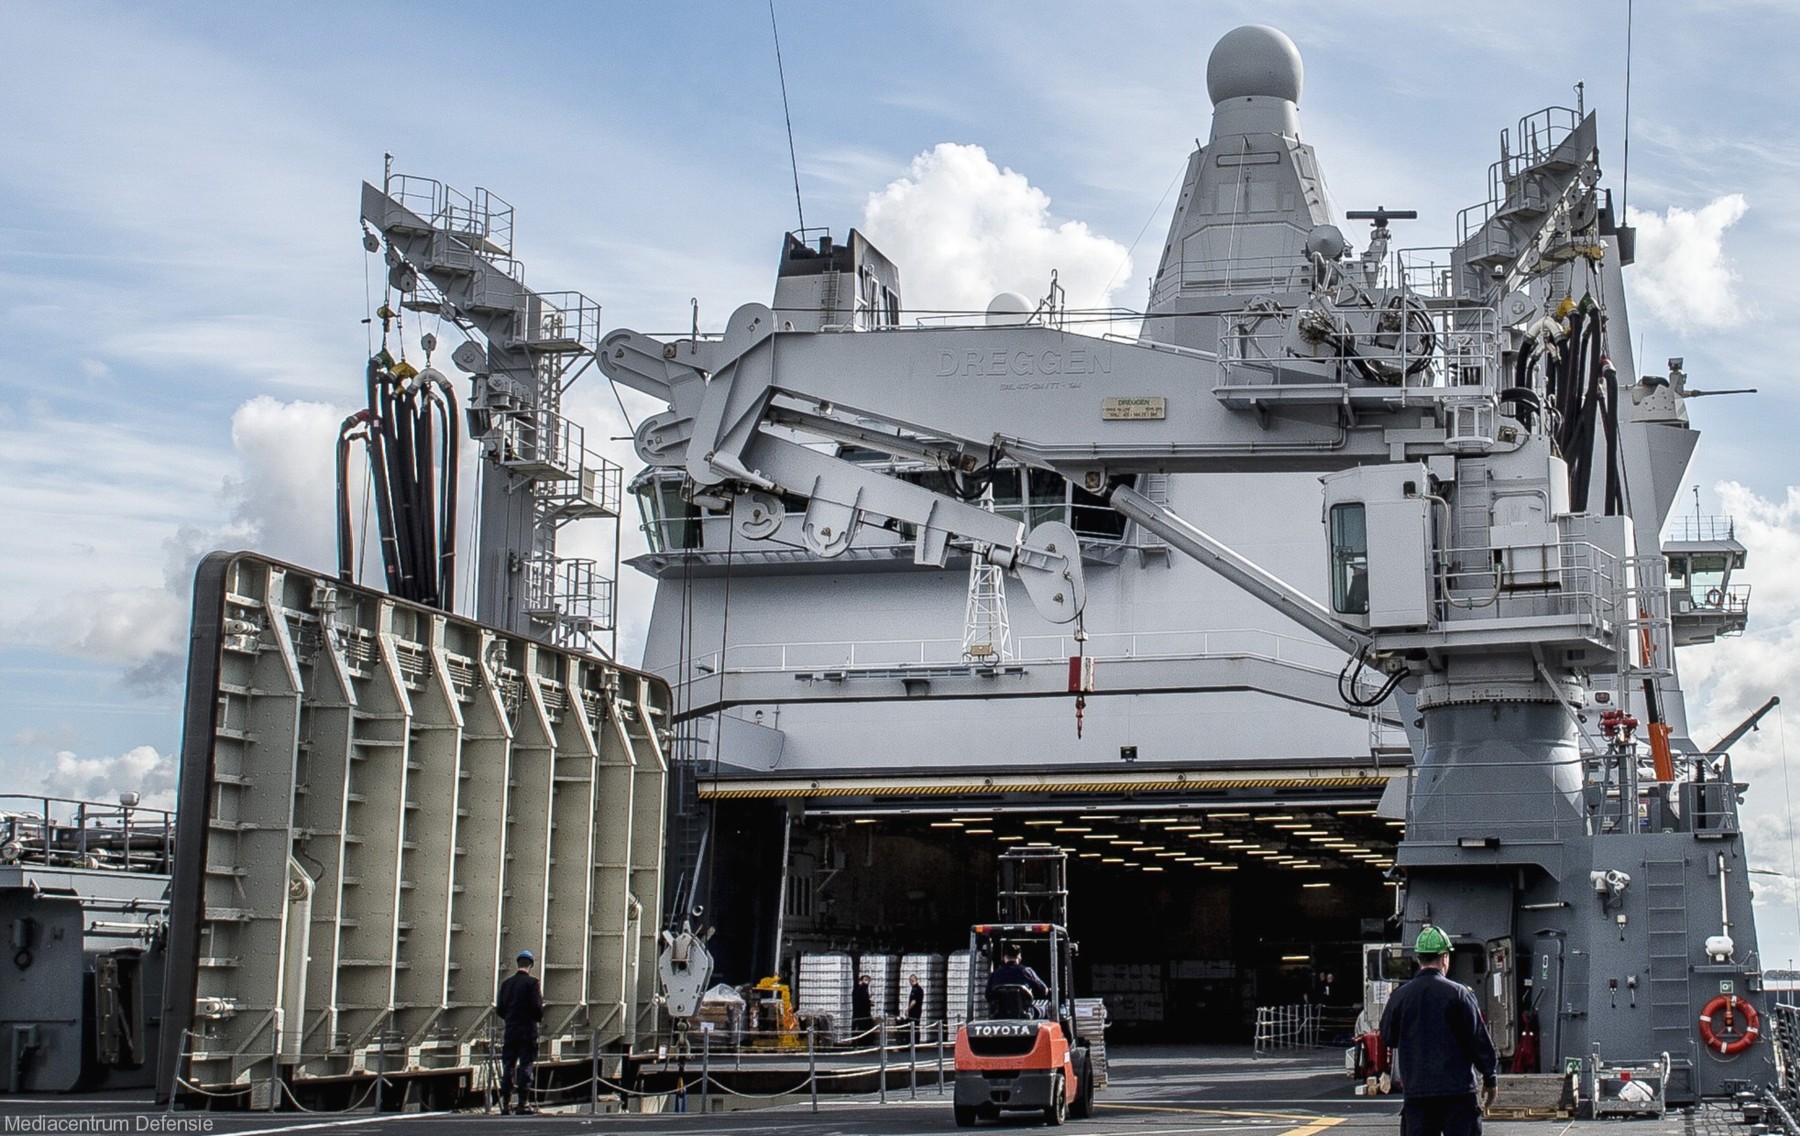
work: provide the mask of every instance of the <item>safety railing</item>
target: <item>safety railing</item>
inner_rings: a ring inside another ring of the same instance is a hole
[[[601,516],[614,517],[619,515],[622,492],[622,467],[593,452],[577,441],[572,447],[574,476],[564,479],[552,479],[541,484],[549,507],[561,521]]]
[[[550,293],[526,293],[522,307],[516,318],[514,337],[517,342],[536,351],[551,352],[597,351],[601,325],[601,308],[597,302],[574,290]]]
[[[1788,988],[1781,992],[1781,999],[1770,1007],[1767,1034],[1774,1048],[1780,1075],[1774,1082],[1762,1087],[1762,1101],[1771,1107],[1772,1119],[1787,1136],[1800,1136],[1800,1004],[1800,990],[1793,987],[1791,977]]]
[[[594,631],[610,629],[612,625],[614,583],[600,572],[598,562],[592,559],[561,557],[550,554],[540,554],[527,560],[525,567],[525,610],[534,618],[556,624],[559,644],[580,646],[583,637]]]
[[[494,425],[499,434],[496,455],[502,466],[516,473],[538,479],[577,480],[586,453],[584,429],[577,423],[547,407],[535,407],[530,409],[494,412]]]
[[[1735,541],[1735,517],[1731,515],[1704,515],[1679,518],[1671,522],[1667,530],[1666,541],[1672,543],[1722,543]]]
[[[1374,307],[1341,307],[1325,311],[1306,310],[1250,311],[1227,318],[1221,333],[1219,356],[1224,387],[1267,384],[1273,371],[1296,371],[1312,365],[1325,383],[1352,381],[1417,390],[1441,390],[1448,397],[1485,384],[1497,373],[1501,338],[1494,310],[1477,305],[1433,305],[1396,293]]]
[[[1253,1037],[1253,1050],[1256,1057],[1282,1050],[1315,1047],[1321,1043],[1323,1007],[1307,1003],[1256,1007]]]
[[[1344,662],[1343,654],[1317,641],[1254,628],[1195,631],[1092,633],[1083,645],[1064,635],[1015,636],[1013,664],[1062,663],[1077,652],[1099,660],[1154,660],[1166,661],[1234,657],[1260,658],[1326,674],[1337,674]],[[723,670],[739,673],[966,665],[961,638],[739,644],[692,658],[693,672],[708,676]]]
[[[1535,195],[1538,189],[1522,180],[1525,172],[1550,160],[1558,146],[1580,126],[1581,117],[1577,111],[1563,107],[1549,107],[1522,118],[1514,130],[1502,130],[1500,137],[1501,158],[1490,166],[1488,178],[1488,200],[1460,211],[1457,218],[1458,239],[1461,244],[1481,232],[1492,218],[1506,208],[1547,208],[1550,203]],[[1504,236],[1494,233],[1493,249],[1476,248],[1477,258],[1489,251],[1503,251]]]
[[[682,481],[680,472],[670,471],[636,479],[632,488],[640,500],[641,521],[639,526],[651,551],[709,551],[722,554],[728,548],[735,555],[750,555],[771,546],[740,537],[730,538],[722,528],[731,522],[721,515],[703,516],[682,498],[679,488]],[[1031,526],[1051,521],[1070,524],[1086,552],[1097,558],[1113,557],[1133,548],[1163,548],[1161,541],[1130,525],[1122,514],[1106,505],[1071,503],[1064,499],[1026,504],[1015,498],[995,503],[994,514]],[[911,525],[898,531],[865,525],[857,537],[857,549],[910,549],[915,538]],[[791,543],[774,546],[786,552],[796,552]]]
[[[1567,839],[1593,834],[1597,824],[1583,804],[1582,790],[1588,782],[1588,762],[1578,755],[1561,760],[1534,762],[1488,762],[1461,760],[1409,767],[1405,832],[1408,842],[1471,844],[1478,847],[1491,838],[1502,843]],[[1525,784],[1523,776],[1528,770],[1539,774],[1536,787]],[[1467,782],[1480,788],[1459,788]]]
[[[1451,261],[1453,249],[1446,247],[1419,247],[1396,250],[1392,258],[1393,271],[1400,286],[1406,291],[1418,296],[1435,299],[1449,299],[1455,296],[1454,271]]]
[[[1579,620],[1597,632],[1612,625],[1621,595],[1619,559],[1599,546],[1583,541],[1561,541],[1539,546],[1497,549],[1489,546],[1451,547],[1440,554],[1438,599],[1440,618],[1455,621],[1555,616]]]
[[[1627,649],[1620,654],[1621,676],[1628,679],[1660,678],[1673,672],[1673,647],[1671,612],[1672,598],[1667,585],[1667,560],[1661,555],[1627,557],[1623,579],[1625,587],[1619,598],[1621,627]]]
[[[1670,591],[1669,596],[1672,610],[1677,614],[1696,613],[1713,613],[1740,616],[1747,614],[1753,586],[1748,584],[1734,584],[1723,587],[1697,588]]]
[[[514,211],[510,204],[480,186],[468,195],[434,179],[404,174],[387,177],[385,188],[390,198],[432,226],[462,239],[468,247],[494,256],[509,256],[512,244]]]
[[[1738,793],[1728,754],[1674,752],[1672,781],[1657,782],[1647,747],[1641,745],[1540,763],[1459,761],[1412,767],[1408,772],[1406,835],[1411,841],[1444,842],[1538,840],[1665,831],[1728,833],[1739,831]],[[1536,788],[1520,788],[1520,775],[1529,769],[1540,772]],[[1478,789],[1458,788],[1472,782]]]
[[[1312,265],[1297,253],[1276,256],[1183,258],[1172,273],[1165,274],[1153,291],[1150,302],[1152,306],[1178,295],[1220,295],[1246,292],[1289,291],[1305,291],[1311,286],[1315,271]]]
[[[75,799],[40,795],[0,794],[0,865],[20,864],[47,867],[71,867],[157,874],[171,872],[175,829],[171,811],[125,804],[109,805]]]

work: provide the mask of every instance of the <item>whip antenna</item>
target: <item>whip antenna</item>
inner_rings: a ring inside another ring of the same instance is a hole
[[[774,41],[787,135],[790,153],[790,164],[793,174],[797,212],[799,219],[799,230],[804,234],[805,227],[803,206],[801,198],[791,119],[787,94],[774,4],[774,0],[769,0],[769,10]]]
[[[1627,0],[1627,29],[1624,96],[1623,156],[1619,215],[1616,223],[1625,224],[1625,209],[1628,202],[1629,169],[1630,106],[1632,49],[1632,19],[1633,7],[1632,0]]]

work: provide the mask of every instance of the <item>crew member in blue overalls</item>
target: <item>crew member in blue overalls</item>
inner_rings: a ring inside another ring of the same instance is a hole
[[[538,1024],[543,1017],[544,1003],[539,982],[530,972],[534,962],[533,953],[522,949],[517,957],[517,971],[500,985],[495,1011],[505,1022],[502,1052],[501,1113],[531,1114],[530,1093],[534,1085],[534,1067],[538,1038]],[[515,1110],[511,1105],[512,1094],[516,1083],[519,1102]]]
[[[1497,1084],[1497,1054],[1473,992],[1447,976],[1451,946],[1448,936],[1435,926],[1425,925],[1414,943],[1420,968],[1417,974],[1393,993],[1382,1016],[1381,1040],[1393,1056],[1403,1095],[1401,1136],[1481,1136],[1483,1110],[1493,1105]],[[1481,1098],[1477,1097],[1476,1070],[1481,1076]]]

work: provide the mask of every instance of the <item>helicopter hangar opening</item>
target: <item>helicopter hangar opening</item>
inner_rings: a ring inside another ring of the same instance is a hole
[[[1036,844],[1067,851],[1070,931],[1078,945],[1077,989],[1105,1000],[1116,1028],[1144,1040],[1243,1041],[1252,1033],[1256,1007],[1310,1002],[1347,1009],[1360,999],[1361,945],[1387,938],[1396,898],[1390,874],[1403,822],[1393,815],[1405,789],[1405,767],[1302,768],[1213,773],[1130,765],[1034,775],[998,770],[897,777],[702,777],[697,794],[713,811],[710,838],[729,858],[708,858],[710,877],[694,892],[712,901],[704,919],[721,930],[714,944],[723,975],[796,974],[802,952],[947,955],[968,948],[970,925],[995,919],[999,854]]]

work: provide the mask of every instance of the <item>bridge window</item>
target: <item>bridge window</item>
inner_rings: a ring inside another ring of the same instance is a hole
[[[637,488],[643,530],[650,550],[656,552],[702,548],[701,514],[698,507],[683,498],[680,478],[649,480]]]
[[[1369,610],[1368,581],[1368,552],[1365,507],[1360,503],[1332,505],[1329,516],[1331,564],[1332,605],[1337,613],[1350,615],[1366,615]]]

